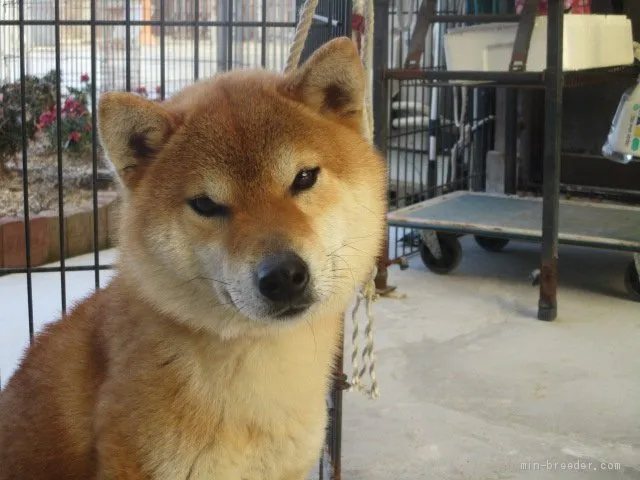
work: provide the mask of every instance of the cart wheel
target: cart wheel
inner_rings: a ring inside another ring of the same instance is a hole
[[[425,266],[432,272],[440,275],[444,275],[449,273],[456,269],[460,263],[462,258],[462,248],[457,237],[452,235],[437,234],[442,256],[439,259],[434,256],[426,245],[421,240],[419,248],[421,258]]]
[[[624,281],[625,287],[627,291],[635,301],[640,301],[640,279],[638,275],[638,271],[636,269],[635,262],[631,261],[626,269]]]
[[[501,238],[480,236],[476,235],[474,238],[477,244],[486,251],[495,253],[500,252],[508,245],[510,239]]]

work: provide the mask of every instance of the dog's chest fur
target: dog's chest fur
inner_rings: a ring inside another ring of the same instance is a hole
[[[143,450],[145,470],[153,472],[153,478],[160,480],[177,478],[235,480],[302,480],[318,458],[323,443],[326,421],[325,393],[333,355],[332,341],[321,336],[329,336],[332,329],[309,329],[308,325],[301,325],[295,335],[285,335],[267,340],[260,339],[222,346],[210,347],[172,336],[171,349],[155,355],[154,363],[165,364],[157,378],[147,378],[144,391],[131,392],[136,395],[150,395],[163,400],[155,404],[153,412],[146,410],[145,402],[140,402],[136,421],[149,430],[148,434],[141,437],[142,444],[134,446]],[[145,365],[149,360],[139,359]]]
[[[249,480],[303,480],[318,457],[324,437],[325,415],[323,409],[311,408],[316,411],[313,418],[295,420],[291,417],[282,419],[272,418],[271,422],[280,422],[279,428],[258,425],[255,420],[247,417],[238,418],[236,422],[226,418],[224,424],[216,424],[216,431],[208,438],[202,437],[182,451],[178,445],[174,444],[174,451],[181,452],[173,457],[165,456],[155,471],[155,478],[162,479],[188,478],[194,480],[226,479]],[[161,455],[160,449],[155,449],[154,455]]]

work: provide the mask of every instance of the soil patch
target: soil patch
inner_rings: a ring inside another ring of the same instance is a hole
[[[57,155],[30,155],[28,161],[28,176],[29,210],[32,215],[37,214],[45,210],[58,211],[59,203],[59,187],[58,160]],[[88,157],[70,156],[64,156],[62,160],[62,178],[63,208],[79,208],[93,203],[93,172],[90,154]],[[24,203],[22,165],[19,161],[7,163],[8,173],[5,177],[0,176],[0,218],[10,216],[24,216]],[[110,172],[99,160],[97,175],[97,184],[98,190],[105,191],[114,190],[115,186]]]

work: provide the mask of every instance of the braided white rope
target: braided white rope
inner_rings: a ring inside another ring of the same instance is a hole
[[[313,21],[313,17],[315,13],[319,0],[306,0],[301,9],[299,21],[296,27],[294,41],[290,48],[285,69],[285,73],[288,73],[294,70],[298,67],[303,50]]]
[[[377,299],[375,280],[377,270],[375,266],[367,282],[358,293],[355,305],[352,312],[353,332],[352,337],[353,349],[351,358],[353,370],[349,391],[358,391],[374,399],[379,397],[379,390],[376,377],[374,339],[374,317],[371,304]],[[362,40],[362,47],[361,58],[366,77],[365,86],[363,135],[369,143],[373,145],[374,124],[371,91],[372,80],[374,8],[373,0],[357,0],[354,10],[361,12],[365,19],[365,33]],[[294,41],[290,49],[285,69],[286,74],[297,68],[312,23],[318,0],[306,0],[301,9],[299,22],[297,26]],[[366,343],[362,351],[363,366],[359,368],[359,338],[358,311],[364,300],[367,319],[365,330]],[[368,372],[371,382],[369,386],[364,384],[363,377]]]
[[[376,374],[375,346],[374,345],[374,317],[372,309],[373,302],[377,299],[377,295],[374,281],[377,271],[374,267],[370,280],[364,286],[357,296],[355,305],[351,315],[353,324],[352,339],[353,348],[351,356],[353,373],[351,378],[349,391],[354,391],[362,393],[373,399],[379,398],[380,394]],[[363,301],[365,302],[365,306],[367,319],[365,330],[366,343],[362,351],[362,359],[363,365],[359,368],[359,330],[358,311]],[[368,371],[371,382],[370,385],[364,385],[363,378]]]

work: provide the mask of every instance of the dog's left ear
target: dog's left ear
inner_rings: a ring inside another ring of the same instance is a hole
[[[303,64],[296,70],[290,74],[285,76],[279,88],[282,94],[302,103],[322,114],[359,132],[362,132],[365,77],[361,62],[356,49],[351,39],[343,37],[328,42],[321,47]]]

